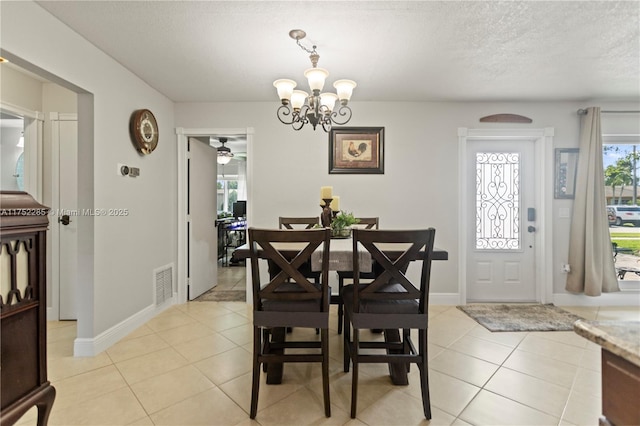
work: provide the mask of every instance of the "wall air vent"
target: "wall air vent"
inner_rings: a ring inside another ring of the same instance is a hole
[[[154,270],[154,298],[156,306],[160,306],[173,297],[173,272],[174,268],[172,263]]]

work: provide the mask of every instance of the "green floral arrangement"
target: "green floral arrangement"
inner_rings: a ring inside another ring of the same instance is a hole
[[[331,223],[332,235],[340,237],[346,237],[350,236],[351,232],[351,226],[360,222],[352,213],[348,212],[340,211],[333,219]]]

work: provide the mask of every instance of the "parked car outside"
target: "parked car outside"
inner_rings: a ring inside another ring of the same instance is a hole
[[[615,214],[615,225],[619,226],[623,225],[627,223],[631,223],[635,225],[640,225],[640,206],[616,205],[611,205],[606,208],[612,208]]]
[[[607,214],[609,225],[610,226],[615,224],[616,220],[616,214],[615,209],[614,209],[611,207],[607,207],[606,210],[607,210]]]

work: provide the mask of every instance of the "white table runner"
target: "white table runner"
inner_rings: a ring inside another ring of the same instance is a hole
[[[353,242],[351,238],[347,239],[332,239],[330,243],[329,270],[338,271],[353,271]],[[371,254],[363,249],[358,251],[359,255],[360,268],[361,272],[371,272]],[[312,270],[317,271],[321,270],[323,249],[321,245],[312,255],[311,260],[311,266]]]

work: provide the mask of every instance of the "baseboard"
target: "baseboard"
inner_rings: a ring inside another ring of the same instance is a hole
[[[455,306],[460,304],[460,295],[457,293],[429,293],[429,305],[450,305]]]
[[[640,306],[640,291],[633,290],[626,290],[621,292],[605,293],[597,297],[587,296],[580,294],[558,293],[553,295],[553,304],[560,306]],[[429,298],[430,305],[460,305],[460,295],[457,293],[430,293]]]
[[[583,294],[574,294],[562,293],[553,295],[553,303],[558,306],[640,306],[640,292],[636,291],[620,291],[622,292],[603,293],[599,296],[587,296]]]
[[[172,298],[168,300],[160,306],[150,305],[137,313],[93,338],[76,338],[74,342],[74,357],[94,356],[104,351],[131,333],[157,315],[170,307],[175,303],[176,298],[175,293]]]

